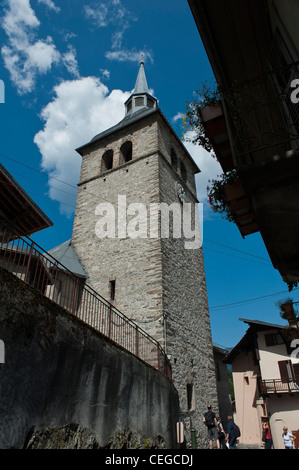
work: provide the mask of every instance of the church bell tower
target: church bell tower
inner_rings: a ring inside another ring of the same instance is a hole
[[[201,246],[194,231],[197,220],[198,203],[195,182],[195,175],[199,169],[159,108],[157,99],[150,93],[146,79],[143,60],[141,61],[134,91],[125,103],[125,116],[118,124],[102,132],[77,150],[82,157],[82,164],[72,239],[72,244],[88,277],[88,284],[160,343],[171,361],[174,385],[179,392],[181,419],[185,424],[187,442],[190,442],[191,425],[196,430],[198,445],[206,441],[206,430],[201,420],[208,404],[213,404],[216,412],[218,406],[203,255]]]

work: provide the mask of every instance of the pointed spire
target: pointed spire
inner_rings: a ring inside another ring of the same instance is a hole
[[[146,77],[144,68],[144,64],[143,55],[140,62],[140,66],[137,78],[135,85],[134,92],[132,93],[149,93]]]
[[[140,66],[135,85],[134,91],[128,99],[125,104],[126,110],[126,115],[134,113],[142,109],[157,108],[158,106],[156,98],[150,94],[146,78],[144,67],[144,56],[142,55],[140,62]]]

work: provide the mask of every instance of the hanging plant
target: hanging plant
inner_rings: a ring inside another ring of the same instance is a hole
[[[285,298],[276,302],[276,306],[280,309],[280,315],[282,319],[289,320],[291,316],[292,317],[294,316],[295,318],[295,313],[293,305],[293,299],[289,297]]]
[[[205,128],[202,119],[201,110],[207,106],[218,104],[221,100],[220,92],[215,81],[211,81],[209,85],[207,81],[205,81],[200,89],[196,90],[194,93],[195,98],[192,102],[187,102],[186,109],[186,114],[184,115],[182,124],[183,128],[183,138],[187,139],[185,140],[201,146],[215,157],[213,147],[205,133]],[[185,135],[188,131],[192,131],[192,136]]]
[[[229,184],[233,184],[238,179],[238,175],[237,170],[234,170],[224,173],[219,177],[221,179],[209,181],[211,184],[207,186],[207,191],[209,203],[211,208],[213,212],[222,214],[223,218],[233,223],[234,218],[231,212],[229,204],[225,194],[225,186]]]

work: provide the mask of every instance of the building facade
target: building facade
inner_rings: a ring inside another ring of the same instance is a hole
[[[88,143],[77,149],[82,157],[82,167],[71,243],[88,278],[87,282],[113,305],[159,342],[166,352],[171,363],[174,384],[180,395],[180,415],[185,424],[186,441],[190,442],[190,428],[196,429],[198,446],[204,446],[206,441],[206,431],[202,423],[203,415],[209,402],[217,409],[217,395],[203,255],[201,246],[195,176],[199,169],[175,133],[159,108],[157,99],[149,93],[143,65],[141,61],[134,91],[125,104],[126,115],[120,123],[96,136]]]
[[[250,326],[245,335],[224,360],[232,365],[236,409],[235,420],[241,431],[240,444],[262,446],[262,426],[264,422],[269,422],[274,449],[284,449],[282,434],[284,425],[296,436],[298,436],[299,408],[299,360],[295,345],[298,345],[298,332],[296,326],[284,326],[262,322],[263,321],[241,319]]]
[[[299,3],[295,0],[188,0],[195,21],[214,73],[220,96],[218,116],[202,116],[206,133],[226,176],[233,176],[228,184],[223,185],[225,199],[230,215],[243,237],[260,232],[273,265],[291,289],[299,282],[298,236],[299,232],[298,212],[299,198],[298,182],[299,168],[299,115],[298,92],[299,35],[297,24],[299,13]]]

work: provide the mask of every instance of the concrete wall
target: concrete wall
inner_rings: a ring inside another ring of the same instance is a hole
[[[160,435],[165,441],[168,448],[175,447],[175,425],[178,419],[178,400],[177,393],[172,383],[157,371],[107,340],[102,336],[9,273],[0,268],[0,337],[5,343],[5,363],[0,365],[1,380],[0,385],[0,448],[22,448],[34,428],[35,432],[64,427],[70,425],[78,425],[89,433],[100,447],[106,446],[114,435],[129,430],[139,433],[148,439]]]

